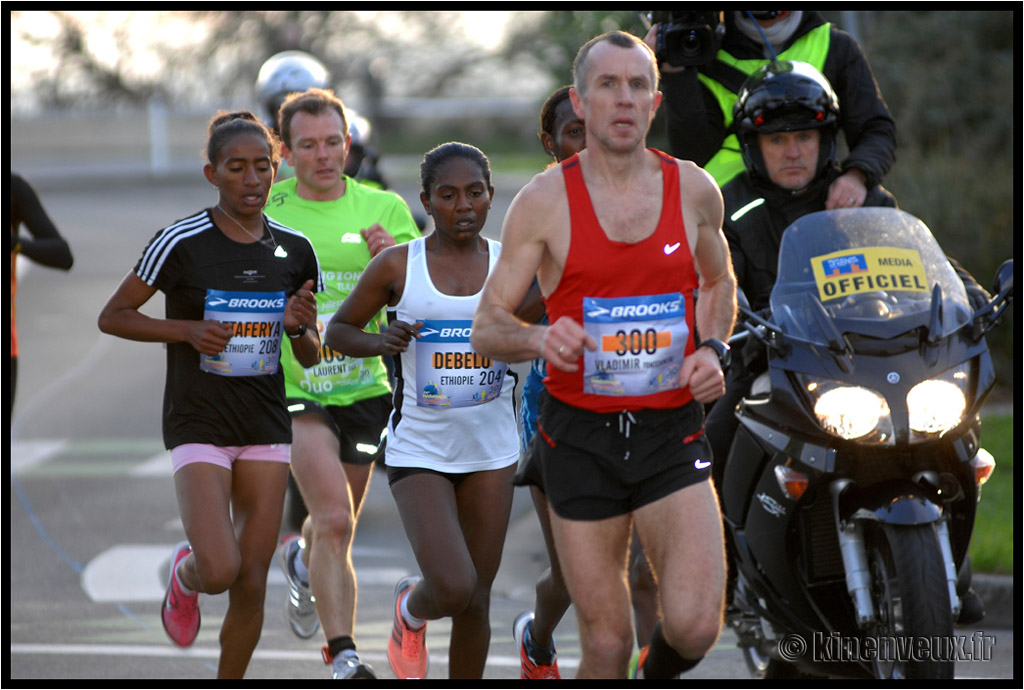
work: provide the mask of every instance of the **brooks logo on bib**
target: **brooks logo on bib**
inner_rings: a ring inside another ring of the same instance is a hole
[[[200,367],[202,371],[223,376],[243,376],[270,375],[277,371],[280,355],[286,297],[284,292],[237,292],[208,290],[205,301],[204,319],[219,321],[233,327],[233,335],[223,351],[217,355],[200,355]]]
[[[585,393],[614,396],[637,396],[654,394],[678,387],[678,378],[689,333],[685,310],[685,301],[681,292],[658,295],[611,298],[583,298],[583,328],[599,344],[596,351],[584,350],[583,388]]]
[[[416,346],[416,369],[417,405],[421,407],[450,408],[474,406],[494,400],[500,395],[507,366],[505,362],[493,361],[474,352],[469,345],[472,320],[424,320]]]

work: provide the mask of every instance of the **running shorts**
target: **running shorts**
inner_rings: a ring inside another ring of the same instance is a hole
[[[316,401],[300,398],[289,398],[288,409],[293,418],[311,414],[319,415],[339,439],[341,460],[347,464],[367,466],[384,455],[387,422],[392,408],[391,394],[358,401],[348,406],[325,406]]]
[[[707,480],[711,472],[711,452],[703,430],[704,406],[695,401],[675,409],[626,411],[608,414],[595,413],[566,404],[544,392],[541,397],[540,419],[534,445],[540,464],[544,487],[550,505],[561,518],[577,520],[599,520],[626,514],[688,486]]]

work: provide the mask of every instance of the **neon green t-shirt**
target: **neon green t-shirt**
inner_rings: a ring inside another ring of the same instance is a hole
[[[346,192],[340,199],[333,201],[310,201],[297,196],[295,177],[280,181],[273,186],[265,212],[271,218],[304,234],[314,245],[326,289],[317,294],[317,327],[322,340],[331,318],[354,287],[371,256],[360,231],[379,222],[400,244],[421,236],[406,202],[394,192],[374,189],[346,177]],[[284,338],[281,362],[284,372],[287,397],[315,400],[325,405],[346,406],[358,401],[387,394],[391,391],[385,368],[380,357],[360,358],[346,357],[323,345],[319,365],[306,369],[294,357],[289,339]],[[365,329],[378,333],[380,319],[374,319]]]

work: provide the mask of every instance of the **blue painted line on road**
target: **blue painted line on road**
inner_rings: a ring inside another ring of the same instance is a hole
[[[11,477],[12,484],[20,502],[35,530],[45,544],[67,565],[77,574],[81,575],[84,567],[68,555],[50,536],[36,513],[16,476],[12,472]],[[151,628],[125,606],[119,603],[117,607],[125,616],[134,621],[145,631]]]

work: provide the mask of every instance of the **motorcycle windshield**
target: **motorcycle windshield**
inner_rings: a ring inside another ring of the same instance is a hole
[[[780,246],[778,276],[770,298],[773,320],[786,332],[818,343],[833,340],[826,331],[859,334],[879,338],[892,337],[922,326],[939,329],[937,335],[946,335],[970,321],[971,312],[963,284],[927,226],[916,217],[895,208],[864,208],[819,212],[803,216],[786,229]],[[933,312],[933,292],[937,284],[940,292]]]

